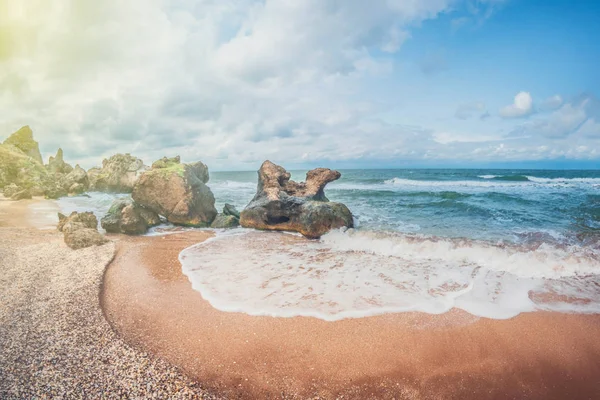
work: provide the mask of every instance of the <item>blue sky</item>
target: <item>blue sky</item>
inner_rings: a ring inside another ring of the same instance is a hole
[[[256,169],[265,158],[293,168],[320,166],[357,167],[475,167],[486,166],[558,168],[598,168],[600,164],[600,45],[600,1],[453,0],[344,0],[141,0],[121,1],[58,0],[51,5],[40,0],[12,1],[0,18],[0,128],[7,135],[26,123],[32,127],[46,158],[62,146],[67,159],[91,167],[115,152],[131,152],[148,162],[165,155],[180,154],[185,161],[202,160],[214,170]]]

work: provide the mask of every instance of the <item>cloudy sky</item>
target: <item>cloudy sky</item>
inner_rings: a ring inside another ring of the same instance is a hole
[[[255,169],[267,158],[291,168],[319,166],[346,167],[493,166],[600,167],[600,1],[511,0],[0,0],[0,139],[24,125],[31,125],[46,160],[61,145],[68,161],[90,167],[116,152],[131,152],[149,163],[155,158],[180,154],[185,161],[202,160],[213,170]]]

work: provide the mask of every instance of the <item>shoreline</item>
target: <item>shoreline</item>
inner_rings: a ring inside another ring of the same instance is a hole
[[[309,317],[273,318],[218,311],[193,290],[178,261],[178,255],[184,249],[210,237],[207,232],[193,232],[163,237],[129,238],[120,242],[121,249],[106,271],[103,298],[106,315],[117,332],[127,341],[168,361],[211,389],[232,397],[259,398],[283,395],[291,398],[317,396],[321,398],[442,398],[473,399],[513,397],[538,399],[587,398],[600,397],[600,342],[600,315],[536,312],[523,314],[508,320],[494,320],[479,318],[455,309],[445,314],[401,313],[329,322]]]

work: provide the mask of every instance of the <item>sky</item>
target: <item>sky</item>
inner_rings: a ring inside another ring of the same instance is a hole
[[[116,152],[129,152],[149,163],[163,156],[181,155],[184,161],[202,160],[213,170],[255,170],[267,158],[288,168],[333,167],[343,168],[460,167],[600,168],[600,1],[509,0],[92,0],[0,0],[0,139],[29,124],[46,160],[62,146],[67,161],[90,168]]]

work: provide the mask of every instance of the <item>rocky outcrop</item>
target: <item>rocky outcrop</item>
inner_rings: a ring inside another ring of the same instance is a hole
[[[15,201],[27,199],[32,199],[32,195],[29,189],[24,189],[18,191],[11,196],[10,199]]]
[[[29,126],[24,126],[14,133],[7,138],[4,142],[5,145],[11,145],[17,148],[29,157],[30,157],[39,164],[43,166],[43,161],[39,150],[39,146],[38,142],[33,139],[33,133]]]
[[[76,165],[75,168],[61,179],[61,185],[64,189],[70,193],[74,193],[74,191],[81,190],[82,193],[89,186],[89,182],[87,172],[82,168],[78,165]],[[74,186],[78,184],[80,186]],[[80,189],[83,188],[83,190]]]
[[[142,160],[128,154],[117,154],[107,159],[103,159],[102,168],[93,168],[88,171],[88,177],[91,190],[124,193],[130,193],[142,173],[147,169]]]
[[[55,174],[66,174],[70,173],[73,169],[73,167],[64,161],[63,156],[63,151],[60,147],[57,152],[55,157],[50,156],[48,164],[46,167],[49,172]]]
[[[327,183],[339,179],[341,175],[338,171],[322,168],[312,170],[307,173],[305,182],[295,182],[290,180],[291,175],[284,168],[269,161],[265,161],[258,172],[258,181],[257,192],[251,203],[241,212],[240,223],[244,227],[267,230],[294,231],[298,232],[309,238],[318,238],[332,229],[344,227],[353,227],[353,218],[351,212],[344,204],[329,202],[324,193],[324,188]]]
[[[206,184],[209,179],[208,168],[201,162],[186,164],[180,163],[179,157],[169,159],[165,158],[154,163],[154,168],[143,173],[133,189],[132,196],[136,203],[166,218],[169,222],[180,225],[204,227],[210,226],[217,214],[214,204],[215,200],[213,194]]]
[[[87,228],[93,229],[97,229],[98,223],[96,216],[91,212],[83,212],[79,213],[77,212],[73,212],[68,216],[58,212],[58,217],[59,221],[57,227],[58,231],[62,232],[65,225],[72,222],[81,223]]]
[[[129,199],[119,199],[114,201],[106,215],[101,220],[101,226],[108,232],[112,233],[141,234],[146,233],[149,227],[155,226],[161,223],[159,216],[154,212],[138,205]]]
[[[101,245],[106,243],[109,241],[97,231],[97,220],[95,216],[92,212],[86,212],[80,213],[74,212],[68,217],[60,213],[58,214],[59,222],[57,229],[64,233],[64,242],[72,249],[79,249],[96,245]]]
[[[212,223],[210,228],[217,229],[221,229],[232,228],[236,227],[240,225],[239,219],[240,215],[236,208],[230,204],[224,204],[223,212],[218,214]]]
[[[13,183],[22,188],[29,188],[41,185],[47,179],[48,173],[42,165],[13,145],[9,144],[0,144],[0,189]]]

